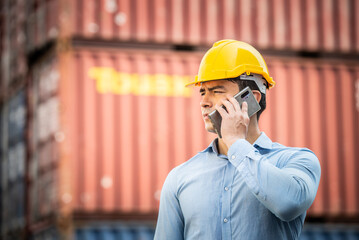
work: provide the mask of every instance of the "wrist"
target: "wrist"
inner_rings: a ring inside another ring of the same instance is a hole
[[[237,140],[241,139],[245,139],[245,137],[237,136],[235,137],[229,137],[228,139],[228,137],[225,139],[223,139],[227,147],[230,148]]]

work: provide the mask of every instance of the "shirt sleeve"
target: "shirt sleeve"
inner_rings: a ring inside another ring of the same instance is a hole
[[[154,240],[166,240],[170,239],[177,240],[184,240],[184,221],[183,216],[177,196],[176,177],[173,169],[168,175],[163,186],[161,193],[159,212],[155,233]]]
[[[257,149],[244,139],[239,139],[230,148],[228,152],[228,157],[231,162],[237,169],[240,175],[244,177],[246,183],[252,192],[261,203],[274,214],[283,221],[290,221],[302,214],[308,209],[313,202],[318,188],[320,177],[320,166],[317,157],[309,149],[283,150],[280,157],[283,164],[280,168],[269,161],[265,156],[260,154]],[[272,155],[274,158],[280,156]]]

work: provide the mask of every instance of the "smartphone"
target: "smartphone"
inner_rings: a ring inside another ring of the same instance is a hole
[[[248,87],[247,87],[235,95],[234,96],[234,97],[239,103],[241,107],[244,101],[247,102],[248,106],[248,116],[250,117],[257,113],[261,108],[259,104],[256,100],[250,88]],[[208,115],[213,125],[216,132],[221,139],[222,137],[221,132],[221,128],[222,118],[218,111],[216,110],[215,110]],[[223,105],[221,106],[225,109]]]

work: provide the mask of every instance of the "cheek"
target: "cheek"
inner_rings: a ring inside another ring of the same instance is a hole
[[[214,102],[214,105],[218,104],[216,105],[222,105],[223,104],[222,101],[223,99],[224,101],[225,97],[224,95],[219,95],[221,96],[218,96],[215,98],[213,102]]]

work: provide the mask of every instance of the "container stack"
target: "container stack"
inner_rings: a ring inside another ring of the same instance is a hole
[[[25,42],[25,1],[15,0],[17,1],[1,1],[1,21],[0,26],[1,38],[0,51],[1,55],[0,98],[0,133],[1,179],[0,195],[1,197],[1,208],[0,212],[1,220],[1,237],[5,239],[22,239],[25,237],[26,215],[25,209],[26,201],[26,171],[25,171],[27,148],[26,134],[27,122],[26,123],[27,107],[26,80],[27,68]]]
[[[198,90],[184,87],[195,75],[204,52],[215,41],[226,38],[238,39],[252,44],[263,53],[271,74],[278,84],[267,95],[267,110],[261,115],[260,128],[273,140],[289,146],[308,147],[316,153],[322,165],[322,177],[316,200],[309,210],[302,240],[328,236],[335,240],[344,235],[359,240],[359,178],[357,174],[359,151],[355,143],[359,141],[359,30],[359,1],[241,0],[220,1],[216,0],[189,1],[163,0],[1,0],[1,56],[0,97],[1,111],[0,126],[1,186],[1,239],[152,239],[158,209],[161,187],[169,171],[206,147],[215,136],[205,132],[199,107]]]

